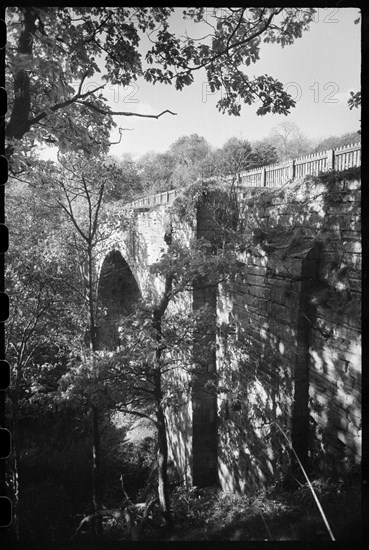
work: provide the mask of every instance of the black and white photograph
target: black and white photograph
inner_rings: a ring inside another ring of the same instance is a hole
[[[2,11],[7,33],[3,46],[2,115],[4,140],[1,161],[7,172],[1,182],[5,195],[0,234],[7,235],[2,297],[9,300],[9,315],[0,319],[4,338],[1,361],[0,466],[1,547],[70,550],[121,549],[126,542],[215,541],[219,544],[284,541],[317,544],[334,541],[354,545],[363,540],[361,311],[362,281],[361,214],[361,49],[363,22],[359,7],[326,7],[128,7],[9,5]]]

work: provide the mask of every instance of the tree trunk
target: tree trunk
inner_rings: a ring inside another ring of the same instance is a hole
[[[101,510],[101,489],[100,466],[100,445],[99,422],[99,417],[97,407],[92,407],[91,415],[92,423],[92,456],[93,460],[92,469],[92,493],[94,510],[95,514]],[[94,523],[96,536],[100,537],[102,533],[102,520],[101,516],[97,516]]]
[[[19,456],[20,452],[19,423],[19,397],[20,387],[23,365],[23,349],[18,358],[16,368],[16,373],[14,386],[14,390],[12,394],[12,447],[13,461],[12,466],[13,488],[13,525],[14,533],[17,543],[20,539],[19,510]]]
[[[98,409],[93,405],[91,410],[92,428],[92,495],[94,510],[95,514],[100,511],[102,506],[101,497],[101,483],[100,460],[100,444],[99,421],[99,416]],[[93,272],[92,255],[92,249],[89,245],[88,253],[87,289],[89,312],[90,346],[91,359],[95,363],[95,353],[97,349],[96,332],[94,310]],[[98,515],[94,521],[96,537],[100,537],[102,533],[102,518]],[[98,368],[95,364],[95,368]]]
[[[156,334],[157,346],[155,356],[154,391],[158,432],[158,447],[157,456],[158,478],[158,491],[159,501],[165,526],[169,527],[171,523],[170,505],[167,475],[168,451],[168,447],[163,402],[161,361],[162,349],[161,351],[162,337],[162,319],[168,306],[170,293],[172,284],[172,277],[166,277],[164,295],[158,308],[154,311],[153,324]]]
[[[20,139],[30,130],[29,115],[31,109],[30,88],[30,83],[29,76],[26,70],[20,69],[14,74],[14,102],[10,120],[7,127],[6,134],[8,138],[13,138]],[[31,57],[33,53],[33,35],[37,29],[35,24],[37,15],[35,9],[31,7],[26,7],[22,9],[23,15],[22,29],[19,40],[18,49],[19,56],[27,56]]]
[[[159,502],[165,526],[168,527],[171,525],[171,521],[170,504],[168,486],[167,468],[168,460],[168,448],[165,421],[165,417],[162,402],[161,375],[160,371],[155,372],[155,390],[156,412],[158,435],[157,467],[158,469],[158,492]]]

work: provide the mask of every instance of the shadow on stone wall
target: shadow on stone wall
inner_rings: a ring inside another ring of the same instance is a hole
[[[223,362],[218,371],[221,395],[218,404],[218,438],[219,476],[222,487],[226,490],[253,493],[262,487],[276,481],[288,464],[288,454],[283,438],[275,423],[287,428],[291,402],[292,380],[291,373],[278,367],[280,355],[265,337],[260,346],[251,346],[247,336],[239,333],[228,335],[226,349],[223,348]],[[268,364],[262,361],[268,356]],[[224,329],[230,329],[227,324]]]
[[[219,421],[218,444],[220,481],[224,489],[251,492],[261,487],[285,478],[291,467],[291,455],[286,441],[276,424],[291,438],[307,468],[312,472],[336,472],[360,462],[360,267],[360,182],[335,173],[321,178],[311,177],[282,189],[254,192],[254,197],[243,203],[242,230],[254,233],[254,242],[240,257],[245,267],[231,284],[220,289],[218,300],[219,335],[218,372],[220,396],[218,406]]]

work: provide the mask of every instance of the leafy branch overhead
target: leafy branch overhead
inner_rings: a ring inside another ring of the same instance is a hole
[[[171,29],[174,8],[40,7],[7,7],[7,25],[8,31],[6,84],[9,105],[6,126],[9,156],[16,156],[31,149],[35,142],[53,143],[65,150],[82,150],[89,156],[107,150],[110,144],[110,132],[116,125],[113,115],[158,119],[165,114],[176,114],[167,107],[155,115],[124,111],[112,111],[102,91],[107,84],[126,86],[141,77],[152,83],[174,84],[178,91],[193,83],[195,72],[204,68],[211,91],[216,91],[223,87],[226,93],[216,105],[220,111],[235,115],[240,113],[239,99],[249,105],[257,101],[261,103],[257,114],[272,112],[287,114],[295,102],[283,89],[282,83],[267,75],[251,77],[247,74],[247,66],[259,60],[261,41],[279,44],[283,46],[290,44],[307,29],[315,10],[310,8],[259,8],[217,9],[194,8],[183,10],[183,17],[207,28],[209,32],[203,38],[195,39],[188,36],[177,36]],[[104,62],[104,74],[98,79],[106,83],[90,85],[88,81],[101,72],[100,64]],[[146,35],[152,44],[142,54],[142,40]]]
[[[143,74],[148,81],[170,83],[175,82],[176,89],[180,90],[194,81],[193,72],[205,68],[210,91],[215,92],[223,88],[226,93],[216,104],[220,112],[236,115],[240,114],[241,106],[239,99],[250,105],[257,101],[262,102],[256,114],[263,115],[269,112],[285,114],[296,104],[283,89],[282,83],[267,75],[249,78],[244,69],[257,61],[260,57],[260,47],[262,42],[279,44],[283,47],[294,42],[307,29],[315,13],[315,9],[283,8],[223,8],[219,9],[194,8],[184,11],[184,17],[200,23],[205,23],[210,30],[205,38],[197,40],[187,37],[177,37],[166,27],[158,32],[152,50],[147,53],[146,60],[150,63],[159,63],[163,67],[149,69]]]

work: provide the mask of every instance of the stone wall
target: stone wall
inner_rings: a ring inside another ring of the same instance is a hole
[[[240,231],[253,236],[239,259],[245,264],[232,285],[220,287],[217,304],[219,332],[219,348],[217,366],[222,391],[218,403],[218,471],[221,484],[225,490],[251,491],[285,476],[291,465],[291,456],[286,438],[292,439],[293,446],[305,466],[314,470],[339,469],[360,460],[360,260],[360,182],[356,179],[337,179],[332,173],[319,178],[310,177],[276,190],[249,190],[242,202],[240,216]]]

